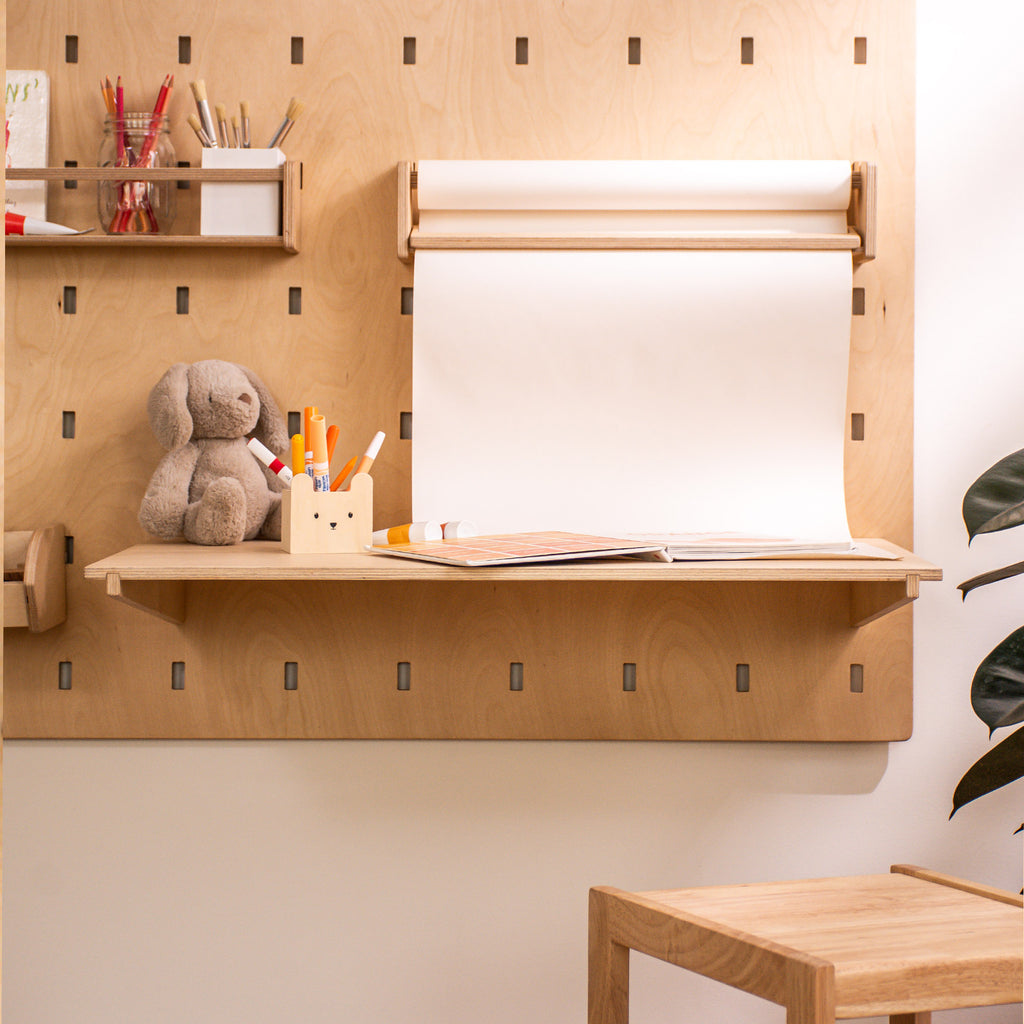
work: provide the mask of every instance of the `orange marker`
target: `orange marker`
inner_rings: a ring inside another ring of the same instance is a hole
[[[306,406],[304,409],[304,437],[306,446],[305,451],[304,466],[307,473],[312,475],[313,452],[311,446],[311,419],[318,411],[317,406]]]
[[[357,462],[357,457],[353,456],[345,465],[332,483],[330,489],[332,491],[337,491],[343,484],[347,482],[348,478]]]
[[[326,440],[327,442],[328,460],[330,461],[333,457],[336,442],[340,432],[338,426],[333,424],[327,428]]]
[[[352,477],[360,473],[365,473],[369,471],[373,464],[385,438],[385,432],[378,431],[375,435],[364,454],[360,456],[352,473]],[[343,491],[348,489],[348,482],[342,486]]]
[[[305,472],[305,444],[303,435],[298,433],[291,436],[291,459],[293,475],[299,475]]]

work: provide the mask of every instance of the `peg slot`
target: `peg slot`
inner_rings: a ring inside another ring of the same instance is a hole
[[[865,315],[866,307],[866,295],[864,287],[857,287],[852,289],[852,315],[859,316]]]
[[[64,190],[75,190],[78,186],[77,180],[64,180],[63,184]],[[78,166],[78,162],[75,160],[64,160],[64,168],[73,168]]]
[[[292,65],[300,65],[304,63],[304,37],[293,36],[290,42],[290,57]]]
[[[754,41],[753,37],[741,37],[741,54],[740,61],[742,65],[753,65],[754,61]]]
[[[408,65],[416,65],[416,37],[403,37],[403,64]]]
[[[302,291],[301,287],[289,286],[288,305],[288,309],[289,315],[300,315],[302,311]]]
[[[413,297],[414,289],[411,287],[401,287],[400,311],[402,316],[411,316],[413,313]]]
[[[65,564],[70,565],[74,563],[74,535],[65,535]]]
[[[191,63],[191,36],[178,36],[178,63],[186,65]]]
[[[527,65],[529,62],[529,44],[528,37],[517,37],[515,41],[515,63],[518,65]]]
[[[296,691],[298,687],[298,663],[294,661],[286,661],[284,664],[284,689],[287,691]]]
[[[850,693],[864,693],[864,668],[863,664],[850,664]]]
[[[750,664],[742,663],[736,665],[736,693],[746,693],[750,692]]]
[[[78,63],[79,43],[79,39],[77,35],[65,35],[65,63],[74,64]]]
[[[627,63],[630,65],[641,65],[641,37],[629,37],[627,44]]]
[[[522,662],[513,662],[510,664],[509,685],[510,691],[517,692],[521,692],[524,687],[524,667]]]
[[[66,439],[74,439],[76,430],[76,413],[73,411],[62,411],[62,437]]]
[[[176,313],[179,315],[185,315],[189,313],[189,288],[186,286],[178,286],[176,290]]]
[[[411,662],[397,662],[397,691],[409,691],[411,688]]]
[[[182,661],[173,661],[171,667],[171,689],[180,691],[185,689],[185,663]]]
[[[855,37],[854,42],[854,64],[863,65],[867,63],[867,41],[866,37]]]
[[[405,411],[400,413],[400,417],[399,438],[403,440],[412,440],[413,419],[411,411]]]
[[[58,689],[67,691],[72,689],[72,661],[60,661],[58,668]]]
[[[622,677],[622,690],[625,692],[636,692],[637,686],[637,668],[636,663],[624,663]]]
[[[75,286],[65,286],[63,289],[62,308],[65,315],[75,315],[77,311],[77,290]]]
[[[851,441],[863,441],[865,438],[865,415],[862,413],[851,413]]]

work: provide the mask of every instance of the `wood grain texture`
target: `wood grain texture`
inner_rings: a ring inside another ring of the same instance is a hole
[[[606,975],[608,943],[635,949],[787,1007],[787,1022],[831,1022],[836,1019],[888,1015],[907,1024],[926,1024],[930,1011],[1020,1002],[1024,953],[1024,917],[1006,893],[976,891],[971,884],[905,869],[886,875],[832,878],[633,893],[606,888],[592,890],[591,914],[592,940],[591,981],[598,1005],[605,1005],[613,986]],[[629,1015],[620,993],[608,1021],[624,1024]]]
[[[444,581],[187,583],[185,625],[174,626],[112,600],[81,568],[145,539],[135,513],[161,452],[146,422],[146,394],[170,363],[220,357],[253,367],[286,411],[315,403],[341,426],[338,454],[361,452],[378,428],[389,434],[374,469],[375,527],[409,521],[411,441],[399,439],[400,415],[411,408],[411,322],[400,297],[414,277],[395,252],[396,163],[421,158],[858,159],[878,165],[877,259],[854,268],[854,285],[865,289],[865,315],[853,317],[848,410],[864,414],[865,440],[846,443],[847,497],[853,533],[912,541],[913,121],[913,5],[906,1],[823,5],[812,0],[742,0],[690,5],[654,2],[389,0],[339,11],[327,0],[268,7],[257,20],[240,0],[167,6],[154,0],[111,0],[97,7],[68,0],[11,0],[7,8],[8,65],[47,69],[52,81],[51,166],[95,164],[104,112],[96,83],[107,73],[125,76],[129,106],[148,107],[164,73],[177,75],[169,112],[177,158],[199,165],[199,147],[187,125],[189,79],[203,78],[214,101],[250,100],[257,144],[269,137],[293,94],[307,104],[284,146],[302,164],[301,248],[120,246],[12,247],[7,260],[7,516],[10,529],[32,529],[59,516],[75,539],[75,564],[68,569],[68,621],[44,634],[7,637],[7,731],[10,736],[539,736],[647,738],[894,739],[910,734],[911,618],[906,607],[855,630],[850,624],[850,595],[832,584],[751,582],[478,582],[456,587]],[[76,225],[96,224],[95,186],[83,177],[76,190],[50,185],[50,219]],[[175,233],[197,233],[199,188],[180,189]],[[170,691],[169,664],[189,660],[187,690]],[[412,690],[395,691],[395,663],[412,659]],[[299,662],[299,690],[283,691],[281,664]],[[852,64],[852,37],[869,37],[869,64]],[[637,662],[638,692],[622,692],[622,663]],[[508,664],[524,662],[524,692],[508,691]],[[192,36],[194,64],[175,64],[180,34]],[[735,693],[736,664],[750,663],[751,692]],[[77,412],[76,438],[60,437],[62,409]],[[59,662],[74,662],[72,690],[56,688]],[[865,693],[850,694],[851,663],[864,665]],[[64,61],[64,35],[79,35],[79,64]],[[642,64],[627,64],[627,38],[642,38]],[[755,64],[740,64],[740,38],[755,38]],[[305,63],[290,64],[290,38],[305,38]],[[529,64],[515,64],[515,38],[529,38]],[[405,37],[416,38],[416,64],[402,63]],[[175,311],[178,287],[189,288],[189,314]],[[291,288],[301,288],[302,315],[288,313]],[[66,287],[76,288],[76,314],[62,308]],[[35,471],[40,444],[51,459],[46,475]]]

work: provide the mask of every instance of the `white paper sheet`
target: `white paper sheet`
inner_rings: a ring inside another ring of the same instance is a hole
[[[849,540],[842,478],[852,269],[849,252],[753,251],[420,251],[415,256],[413,384],[413,514],[415,519],[472,519],[483,532],[560,529],[611,535],[646,532],[737,532],[825,541]]]

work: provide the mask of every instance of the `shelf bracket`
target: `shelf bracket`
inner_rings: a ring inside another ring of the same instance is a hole
[[[851,625],[855,628],[865,625],[916,600],[919,595],[920,585],[920,577],[915,574],[908,574],[904,580],[859,582],[851,584],[850,606],[851,614]]]
[[[106,578],[106,594],[134,608],[146,612],[172,624],[179,625],[185,621],[186,594],[184,580],[160,581],[123,580],[119,573],[107,573]]]

